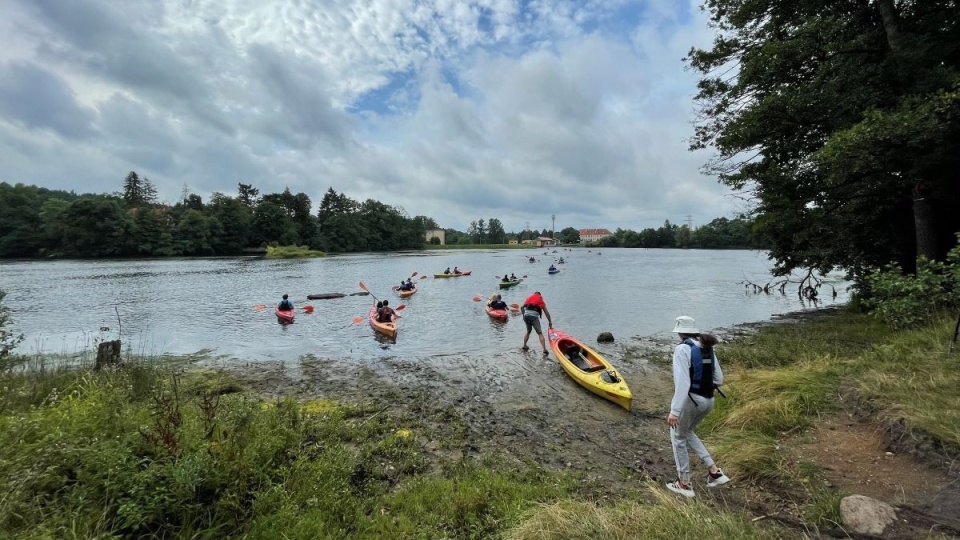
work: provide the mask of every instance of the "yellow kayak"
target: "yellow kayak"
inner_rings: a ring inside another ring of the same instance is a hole
[[[563,368],[577,383],[593,393],[618,405],[629,411],[632,405],[632,394],[623,378],[603,356],[575,338],[552,327],[548,332],[549,339],[552,350]]]

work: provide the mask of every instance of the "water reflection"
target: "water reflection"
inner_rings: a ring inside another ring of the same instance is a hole
[[[182,354],[210,348],[217,354],[256,360],[296,358],[303,355],[361,359],[390,355],[402,359],[482,354],[519,348],[525,326],[518,316],[501,323],[489,318],[475,297],[500,293],[508,304],[519,303],[536,289],[542,292],[558,328],[591,343],[600,332],[611,331],[619,341],[632,336],[667,336],[677,314],[693,315],[706,329],[764,320],[775,314],[846,302],[846,284],[838,273],[825,282],[837,289],[837,298],[825,287],[815,301],[790,293],[755,294],[743,286],[744,280],[767,284],[769,264],[764,253],[749,251],[606,249],[602,258],[581,249],[562,252],[565,262],[559,275],[545,273],[554,256],[537,256],[538,263],[527,263],[527,252],[510,250],[440,251],[411,254],[367,254],[283,261],[248,258],[178,259],[142,261],[57,261],[0,263],[0,287],[9,293],[6,300],[19,331],[27,336],[18,351],[60,353],[86,348],[98,338],[114,339],[121,323],[124,341],[136,352]],[[375,298],[406,304],[395,343],[376,334],[365,320],[372,298],[366,295],[307,301],[307,294],[358,292],[362,280]],[[449,266],[473,270],[473,275],[451,279],[417,279],[418,293],[403,300],[390,288],[415,272],[429,277]],[[286,292],[298,308],[294,324],[278,325],[272,308]],[[506,272],[529,277],[516,287],[499,291],[498,278]],[[304,305],[313,305],[313,314],[302,311]]]

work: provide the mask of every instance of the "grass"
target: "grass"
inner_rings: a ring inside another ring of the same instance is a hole
[[[632,501],[623,501],[616,505],[598,506],[589,502],[566,500],[540,506],[519,526],[512,529],[503,537],[507,540],[570,540],[607,539],[611,540],[648,539],[722,538],[727,539],[745,539],[766,538],[757,527],[739,514],[714,508],[700,502],[682,500],[651,485],[649,490],[654,499],[653,504],[643,504]]]
[[[382,409],[317,400],[301,403],[290,400],[263,401],[243,392],[234,380],[214,371],[184,372],[179,369],[136,362],[116,371],[93,372],[85,369],[7,370],[0,373],[0,430],[0,526],[5,538],[102,538],[125,537],[174,538],[382,538],[386,537],[485,538],[517,522],[530,506],[570,495],[573,479],[532,466],[458,460],[432,465],[420,443],[421,430],[412,415],[391,415]]]
[[[716,410],[703,424],[702,433],[725,468],[737,477],[776,483],[799,492],[806,517],[815,525],[827,525],[838,520],[840,495],[828,485],[814,465],[798,468],[787,459],[781,441],[814,425],[820,418],[836,413],[842,386],[851,385],[881,422],[904,425],[906,429],[927,434],[934,440],[960,450],[960,398],[955,390],[960,382],[960,355],[945,356],[953,322],[945,318],[925,329],[896,332],[869,316],[843,311],[795,324],[781,324],[762,328],[755,337],[721,347],[721,360],[729,384],[724,386],[729,399],[718,399]]]
[[[770,520],[753,523],[748,511],[703,499],[683,500],[651,484],[640,501],[623,495],[601,506],[585,499],[578,478],[488,453],[469,459],[456,450],[466,445],[470,426],[455,408],[443,409],[438,432],[427,426],[418,412],[316,399],[309,401],[265,401],[244,391],[238,382],[214,370],[185,370],[184,365],[129,360],[122,370],[96,372],[74,365],[12,361],[0,369],[0,529],[10,539],[47,538],[502,538],[511,540],[601,538],[783,538],[802,537],[808,532],[788,530]],[[953,321],[945,318],[924,329],[894,332],[870,318],[843,311],[801,322],[763,327],[754,337],[719,347],[728,384],[700,433],[725,469],[740,483],[756,480],[793,498],[811,528],[834,527],[842,494],[829,484],[815,461],[792,462],[784,444],[838,409],[838,396],[853,389],[878,419],[924,435],[941,445],[960,449],[960,353],[945,355]]]
[[[325,252],[313,250],[306,246],[268,246],[265,257],[279,259],[301,258],[322,257],[326,256]]]

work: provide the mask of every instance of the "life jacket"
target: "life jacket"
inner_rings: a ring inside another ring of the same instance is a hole
[[[690,338],[685,338],[683,343],[689,346],[691,351],[691,366],[689,369],[691,384],[688,394],[693,393],[708,398],[713,398],[715,387],[713,380],[713,370],[714,370],[712,349],[708,351],[709,353],[705,359],[700,347]]]

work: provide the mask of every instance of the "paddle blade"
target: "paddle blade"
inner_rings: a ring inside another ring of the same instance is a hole
[[[427,275],[424,275],[419,278],[421,280],[426,279],[430,276]]]
[[[393,291],[397,291],[399,288],[399,286],[392,286],[392,289]]]
[[[396,307],[394,311],[400,311],[406,308],[406,305],[404,304],[400,304],[400,305]]]
[[[263,304],[259,304],[252,307],[256,310],[261,310],[265,308],[266,306]]]
[[[355,324],[357,324],[363,322],[364,319],[365,318],[357,316],[359,317],[354,317],[352,322]]]
[[[365,284],[361,281],[359,283],[359,287],[363,290],[369,292],[369,291]]]
[[[415,277],[419,274],[416,270],[411,276],[411,278]]]
[[[482,295],[478,294],[474,296],[472,300],[475,302],[478,302],[482,300]]]
[[[520,309],[520,305],[516,303],[512,303],[514,304],[510,304],[511,309],[515,310],[519,310]]]
[[[310,305],[304,305],[303,308],[304,312],[309,313],[313,313],[314,309],[314,306]]]

